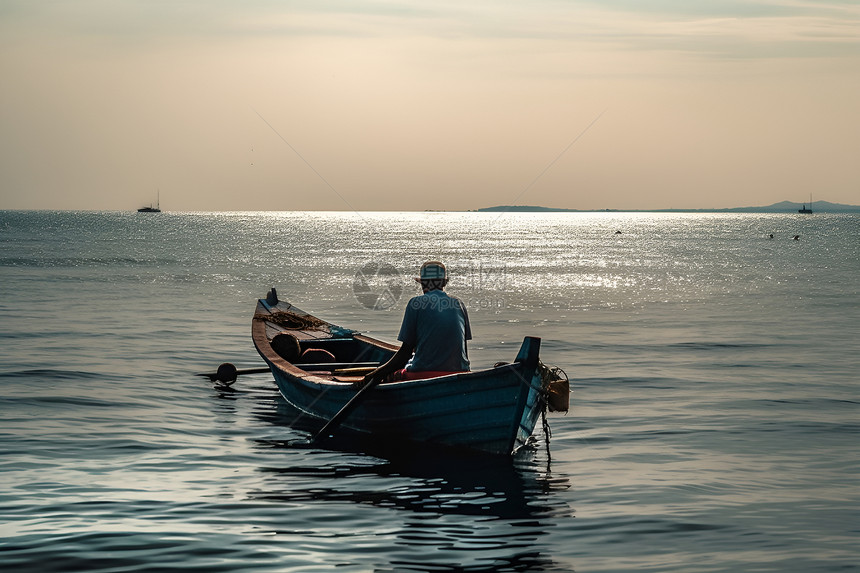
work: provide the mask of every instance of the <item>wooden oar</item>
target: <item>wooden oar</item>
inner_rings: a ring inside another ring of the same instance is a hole
[[[375,370],[379,366],[367,366],[363,367],[345,368],[340,369],[336,369],[333,371],[336,375],[353,376],[363,376]]]
[[[359,405],[365,393],[369,391],[380,383],[382,379],[381,377],[372,378],[369,383],[358,391],[325,425],[313,438],[311,442],[315,442],[321,439],[329,436],[331,431],[339,426],[344,419]]]
[[[351,375],[362,375],[368,373],[378,367],[379,362],[347,363],[332,363],[292,364],[296,367],[308,371],[333,371],[340,374]],[[270,367],[265,367],[246,369],[237,369],[232,363],[222,363],[215,372],[211,372],[197,373],[196,376],[207,377],[212,381],[219,381],[223,383],[233,383],[238,375],[251,374],[266,373],[270,372]]]
[[[238,369],[231,363],[224,363],[218,366],[217,372],[201,373],[197,373],[196,376],[207,377],[212,381],[217,381],[227,384],[234,383],[238,375],[253,374],[270,372],[269,367],[264,367],[248,369]]]

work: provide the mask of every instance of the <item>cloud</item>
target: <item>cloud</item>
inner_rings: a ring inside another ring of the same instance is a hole
[[[82,0],[47,4],[14,0],[5,2],[0,10],[7,28],[109,42],[146,44],[153,41],[247,39],[266,37],[405,38],[425,37],[445,41],[481,40],[568,43],[592,42],[632,50],[676,50],[694,54],[748,57],[752,55],[795,57],[800,54],[815,57],[860,53],[860,6],[855,2],[756,1],[658,1],[645,4],[632,0],[578,1],[544,0],[526,3],[499,3],[491,0],[465,2],[369,1],[357,2],[344,0],[284,2],[256,0],[240,3],[225,0],[215,1],[154,2],[143,0]]]

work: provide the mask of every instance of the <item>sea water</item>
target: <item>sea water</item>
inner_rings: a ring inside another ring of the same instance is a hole
[[[860,216],[835,214],[457,213],[219,213],[15,212],[0,212],[0,562],[4,571],[837,571],[860,570]],[[524,335],[542,337],[542,361],[565,369],[573,390],[570,413],[548,415],[550,435],[537,428],[538,447],[511,458],[450,455],[422,448],[397,453],[362,444],[307,445],[315,425],[283,403],[269,374],[244,375],[229,389],[193,375],[229,361],[241,368],[261,365],[249,336],[255,300],[275,286],[281,298],[332,322],[393,342],[420,263],[432,258],[449,264],[449,290],[468,306],[474,335],[468,348],[474,369],[513,359]]]

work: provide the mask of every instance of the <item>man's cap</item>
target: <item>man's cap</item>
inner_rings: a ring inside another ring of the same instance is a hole
[[[447,271],[445,265],[438,261],[428,261],[421,266],[419,280],[447,279]]]

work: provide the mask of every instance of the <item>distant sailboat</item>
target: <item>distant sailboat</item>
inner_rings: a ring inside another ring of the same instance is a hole
[[[806,207],[806,204],[803,204],[802,208],[798,210],[798,213],[805,214],[811,214],[813,213],[812,208],[812,196],[810,193],[810,201],[809,208]]]
[[[160,206],[160,190],[157,197],[157,207],[152,207],[151,203],[149,206],[140,208],[139,207],[138,212],[145,213],[161,213]]]

